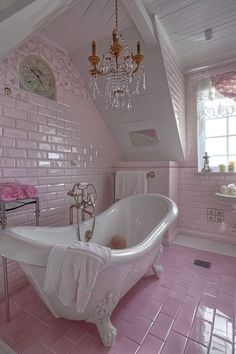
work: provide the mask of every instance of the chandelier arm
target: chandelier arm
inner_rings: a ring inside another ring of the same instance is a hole
[[[102,71],[98,69],[97,69],[96,65],[93,64],[92,66],[93,66],[89,71],[89,72],[92,76],[101,75],[102,75]]]

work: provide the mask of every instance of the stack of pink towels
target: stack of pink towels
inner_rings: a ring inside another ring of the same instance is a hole
[[[31,185],[26,185],[19,182],[7,182],[3,183],[0,183],[0,200],[5,201],[11,201],[15,200],[20,199],[34,198],[38,196],[38,192],[37,188]]]

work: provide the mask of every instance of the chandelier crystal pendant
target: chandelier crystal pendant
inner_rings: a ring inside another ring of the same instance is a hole
[[[88,57],[91,67],[89,71],[90,75],[89,87],[92,92],[92,95],[95,101],[97,94],[100,94],[97,79],[102,75],[105,79],[105,91],[106,109],[111,107],[117,110],[126,108],[131,109],[131,98],[135,95],[139,95],[141,90],[146,88],[145,85],[145,74],[142,62],[143,62],[144,57],[141,53],[140,48],[140,41],[137,42],[137,52],[134,56],[123,37],[121,32],[118,29],[118,11],[117,0],[115,0],[115,28],[112,33],[112,40],[110,45],[100,60],[96,53],[96,42],[92,41],[92,55]],[[99,68],[96,66],[100,63]]]

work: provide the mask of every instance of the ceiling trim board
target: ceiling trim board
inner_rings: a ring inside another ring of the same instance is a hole
[[[184,70],[186,75],[203,71],[212,69],[218,67],[223,66],[228,64],[232,64],[235,63],[236,65],[236,58],[234,57],[232,57],[232,58],[224,60],[217,62],[214,64],[205,65]]]
[[[0,46],[1,50],[0,55],[0,59],[5,57],[22,42],[34,34],[39,31],[46,25],[51,22],[61,13],[66,10],[76,2],[75,0],[62,0],[52,1],[48,2],[48,0],[35,0],[30,4],[5,20],[0,23],[0,31],[3,35],[0,38]]]
[[[143,0],[122,0],[122,2],[127,11],[129,15],[133,21],[143,39],[146,46],[149,48],[156,46],[157,42],[156,39],[152,22],[148,13],[142,1]]]

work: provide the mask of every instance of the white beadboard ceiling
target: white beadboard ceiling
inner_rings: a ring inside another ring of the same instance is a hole
[[[146,8],[152,22],[155,22],[155,14],[163,29],[166,33],[185,71],[201,67],[214,65],[235,60],[236,56],[236,0],[119,0],[118,4],[119,14],[119,24],[121,31],[135,24],[142,36],[144,31],[138,11],[142,12],[142,6]],[[86,46],[94,39],[99,40],[109,37],[114,25],[114,0],[78,0],[74,8],[69,10],[58,18],[53,24],[43,31],[44,34],[68,50],[73,51]],[[213,38],[207,42],[204,37],[204,29],[213,28]]]
[[[235,61],[236,55],[236,0],[143,0],[143,1],[150,16],[157,15],[160,23],[167,35],[185,71],[201,67],[216,65],[224,62]],[[204,37],[204,29],[213,28],[213,38],[207,42]]]

